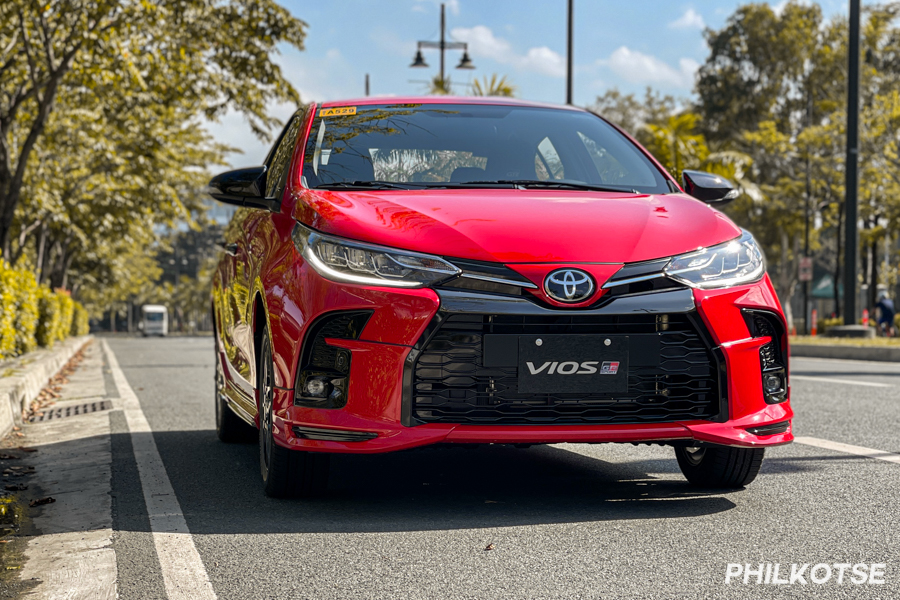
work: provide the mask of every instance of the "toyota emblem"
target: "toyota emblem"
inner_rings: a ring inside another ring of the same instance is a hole
[[[595,289],[592,277],[586,272],[576,269],[560,269],[550,273],[545,279],[544,288],[549,297],[561,302],[572,303],[581,302],[591,297]]]

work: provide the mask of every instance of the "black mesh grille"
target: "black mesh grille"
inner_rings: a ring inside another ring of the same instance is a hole
[[[309,353],[307,368],[328,369],[334,368],[339,349],[325,343],[325,339],[357,339],[371,314],[368,310],[367,312],[354,312],[338,313],[328,316],[317,326],[312,343],[308,349]]]
[[[763,370],[766,371],[784,368],[785,364],[781,350],[781,339],[779,333],[781,328],[773,322],[774,316],[760,311],[746,311],[745,314],[751,334],[755,337],[769,337],[773,340],[760,347],[760,356]]]
[[[569,424],[648,423],[712,418],[719,413],[719,389],[717,363],[688,315],[626,315],[608,316],[582,315],[550,316],[455,315],[448,318],[425,346],[414,367],[412,391],[412,416],[422,422],[482,424]],[[485,368],[482,359],[482,335],[487,334],[624,334],[630,337],[652,336],[658,339],[659,354],[648,357],[631,357],[629,369],[628,393],[621,394],[518,394],[516,367]]]

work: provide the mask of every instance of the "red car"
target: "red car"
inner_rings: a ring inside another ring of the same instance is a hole
[[[681,187],[635,140],[602,118],[580,109],[499,99],[426,97],[358,100],[309,105],[292,116],[261,167],[226,172],[210,181],[209,191],[217,200],[241,206],[228,229],[212,295],[216,342],[217,431],[224,442],[258,437],[264,491],[274,496],[311,493],[325,484],[329,453],[378,453],[432,444],[517,444],[630,442],[670,444],[688,481],[706,487],[740,487],[755,479],[766,447],[792,441],[785,320],[756,241],[715,208],[738,195],[729,182],[708,173],[685,171]]]

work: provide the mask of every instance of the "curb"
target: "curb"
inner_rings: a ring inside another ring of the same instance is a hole
[[[824,358],[886,362],[900,362],[900,347],[879,347],[814,345],[810,344],[790,344],[790,356],[795,357]]]
[[[57,343],[52,350],[41,349],[18,358],[17,360],[25,363],[25,366],[13,367],[14,373],[7,377],[0,378],[0,438],[5,437],[15,425],[21,425],[23,412],[37,396],[50,379],[70,360],[72,356],[93,337],[89,335],[69,339]]]

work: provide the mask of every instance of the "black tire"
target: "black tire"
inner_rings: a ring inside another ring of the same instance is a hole
[[[219,440],[226,443],[247,443],[255,441],[258,436],[255,428],[244,421],[233,412],[226,404],[223,393],[225,381],[217,346],[215,356],[215,388],[216,432]]]
[[[765,450],[760,448],[740,448],[721,446],[706,446],[702,447],[676,447],[675,452],[680,469],[689,482],[694,485],[706,488],[715,488],[734,489],[744,487],[753,481],[760,471]]]
[[[261,337],[257,375],[257,391],[259,411],[259,439],[260,467],[266,496],[282,498],[314,495],[323,492],[327,486],[330,458],[328,454],[291,450],[278,445],[273,438],[273,414],[274,369],[270,342],[267,334],[264,330]]]

